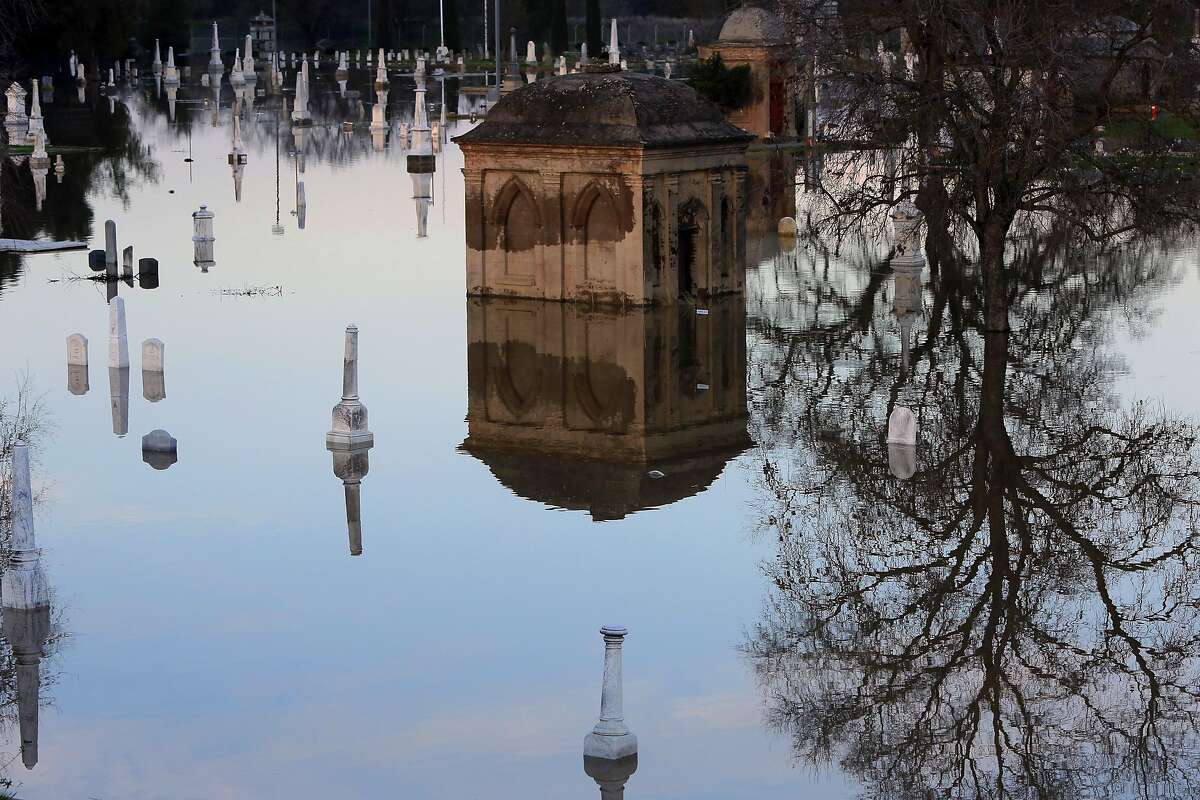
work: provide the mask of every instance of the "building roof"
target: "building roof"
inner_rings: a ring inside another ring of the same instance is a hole
[[[528,452],[480,445],[469,439],[460,448],[483,462],[501,484],[520,497],[563,509],[587,511],[595,521],[616,520],[643,510],[666,506],[704,491],[719,477],[730,460],[745,450],[745,446],[731,446],[693,456],[655,461],[652,465],[638,462],[626,463],[578,459],[552,453]],[[662,477],[653,477],[648,473],[651,466],[659,468]]]
[[[763,8],[755,6],[745,6],[729,14],[721,29],[718,40],[724,43],[777,43],[786,41],[787,37],[783,22],[774,14]]]
[[[622,72],[587,72],[547,78],[521,88],[502,98],[489,112],[484,122],[454,141],[461,143],[516,143],[593,146],[638,146],[651,147],[725,142],[748,142],[754,136],[726,121],[721,111],[684,83],[650,75]]]

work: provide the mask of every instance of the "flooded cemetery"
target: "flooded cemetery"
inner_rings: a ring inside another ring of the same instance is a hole
[[[1172,1],[1089,11],[1055,0],[1033,16],[978,13],[973,0],[938,23],[921,4],[792,2],[744,5],[668,32],[616,16],[572,20],[566,46],[544,44],[490,10],[478,45],[431,44],[378,47],[380,31],[323,47],[290,47],[267,10],[243,23],[196,20],[189,40],[147,39],[103,62],[81,48],[0,64],[7,88],[0,190],[0,798],[456,797],[751,798],[1132,798],[1200,796],[1200,518],[1199,162],[1200,11]]]

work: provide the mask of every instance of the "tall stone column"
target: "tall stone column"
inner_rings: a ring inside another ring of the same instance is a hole
[[[584,756],[609,760],[616,760],[637,754],[637,740],[624,721],[623,710],[622,645],[628,630],[622,627],[605,627],[600,630],[605,642],[605,655],[600,718],[592,731],[584,739]]]

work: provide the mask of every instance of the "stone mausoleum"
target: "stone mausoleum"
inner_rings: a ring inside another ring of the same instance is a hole
[[[543,79],[506,95],[489,113],[486,121],[457,139],[465,158],[468,294],[635,305],[666,304],[743,291],[746,260],[745,219],[747,205],[745,151],[753,137],[725,120],[720,110],[680,82],[653,76],[593,67],[592,71]]]
[[[729,121],[761,138],[791,138],[795,136],[795,122],[796,118],[794,69],[792,65],[793,49],[788,46],[785,25],[774,13],[754,5],[747,5],[733,12],[726,18],[716,42],[698,47],[699,57],[706,59],[718,53],[728,67],[750,66],[754,92],[753,100],[745,107],[728,113]]]

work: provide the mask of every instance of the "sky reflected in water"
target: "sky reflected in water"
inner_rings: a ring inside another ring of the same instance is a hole
[[[895,363],[900,353],[886,250],[778,255],[771,235],[753,231],[746,297],[717,306],[698,334],[694,315],[631,312],[591,315],[554,305],[563,328],[623,331],[597,363],[627,370],[621,351],[660,335],[672,343],[639,379],[708,428],[659,443],[649,456],[622,460],[618,476],[581,472],[555,450],[583,446],[536,431],[491,460],[472,447],[476,408],[489,408],[488,359],[513,356],[517,369],[569,370],[572,358],[503,316],[521,314],[464,297],[463,155],[451,142],[437,154],[427,238],[418,238],[412,180],[395,139],[377,153],[365,126],[344,134],[336,124],[359,113],[325,80],[302,176],[283,124],[276,158],[276,108],[261,98],[240,123],[247,154],[239,203],[235,201],[228,85],[213,127],[211,106],[178,103],[175,126],[152,88],[122,95],[115,114],[128,125],[120,157],[68,154],[63,184],[49,178],[43,212],[21,212],[11,196],[28,197],[28,167],[4,164],[4,226],[53,229],[103,248],[103,220],[117,223],[118,243],[160,263],[160,288],[118,287],[126,307],[131,358],[128,436],[114,437],[106,371],[108,310],[103,284],[69,278],[88,274],[87,252],[32,256],[0,266],[0,372],[13,392],[23,371],[44,398],[52,428],[36,455],[39,540],[65,638],[47,660],[37,768],[22,770],[15,726],[5,727],[2,751],[20,797],[386,796],[401,786],[413,797],[589,796],[597,788],[581,769],[581,742],[599,712],[602,624],[625,624],[625,716],[642,746],[626,796],[664,798],[852,797],[860,777],[793,761],[793,739],[766,721],[773,710],[744,646],[774,598],[769,566],[781,553],[761,516],[763,456],[808,452],[805,426],[775,426],[772,360],[797,354],[843,378],[866,362]],[[1171,415],[1195,416],[1197,250],[1191,241],[1145,255],[1153,276],[1120,303],[1088,289],[1103,311],[1088,318],[1105,380],[1121,399],[1153,399]],[[324,445],[331,407],[339,401],[344,328],[359,326],[359,390],[376,440],[361,490],[362,556],[349,555],[344,493]],[[90,341],[90,390],[80,397],[67,392],[64,341],[78,331]],[[140,344],[151,337],[165,342],[165,399],[144,400]],[[214,213],[214,266],[205,274],[193,264],[192,215],[202,204]],[[929,319],[937,293],[926,271],[915,326],[917,347],[955,346]],[[142,437],[157,428],[178,440],[178,462],[160,472],[142,461]],[[862,324],[824,347],[806,341],[850,316],[843,298],[874,298]],[[849,417],[887,402],[887,382],[828,402]],[[694,410],[696,385],[716,386],[729,368],[735,379],[728,402]],[[50,136],[83,108],[62,89],[46,107]],[[411,81],[390,93],[391,114],[411,113]],[[670,488],[629,484],[657,468]],[[297,179],[305,183],[304,228],[294,213]],[[98,98],[89,114],[108,115],[107,101]]]

